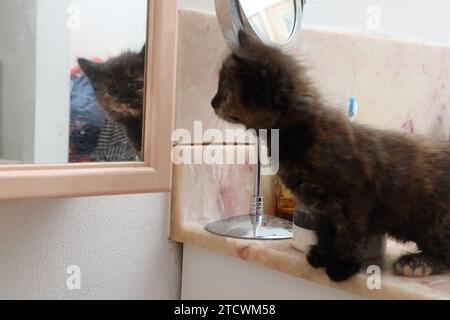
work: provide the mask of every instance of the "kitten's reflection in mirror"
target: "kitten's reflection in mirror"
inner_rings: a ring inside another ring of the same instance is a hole
[[[145,58],[145,45],[140,52],[127,51],[118,56],[111,58],[104,62],[96,62],[79,57],[78,62],[81,69],[91,82],[98,105],[105,113],[107,117],[107,122],[104,126],[99,138],[99,146],[100,152],[97,152],[97,157],[104,158],[96,160],[109,161],[116,161],[125,160],[129,155],[130,151],[123,147],[124,143],[118,144],[121,148],[115,150],[107,147],[109,141],[120,140],[121,134],[127,138],[133,147],[138,158],[141,159],[144,90]],[[120,153],[126,153],[128,156],[122,159]],[[101,145],[105,146],[102,153]]]

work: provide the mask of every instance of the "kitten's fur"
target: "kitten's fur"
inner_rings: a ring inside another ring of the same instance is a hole
[[[274,48],[264,45],[241,31],[239,35],[241,45],[224,62],[221,72],[218,92],[212,102],[216,114],[227,121],[241,123],[252,129],[280,129],[280,166],[279,175],[285,184],[311,210],[319,243],[311,249],[307,257],[310,264],[315,267],[325,267],[330,278],[335,281],[343,281],[359,271],[362,264],[362,249],[369,234],[389,234],[400,241],[415,241],[422,252],[401,257],[393,266],[396,273],[408,276],[423,276],[444,272],[450,265],[450,145],[440,144],[415,136],[367,128],[350,122],[344,115],[328,107],[307,78],[304,68],[291,57]]]
[[[123,125],[126,130],[129,139],[139,154],[141,153],[142,141],[143,108],[144,88],[145,60],[145,45],[139,53],[127,51],[120,55],[109,59],[104,63],[97,63],[82,58],[78,59],[79,66],[90,80],[93,86],[98,104],[103,108],[109,118],[114,121]]]

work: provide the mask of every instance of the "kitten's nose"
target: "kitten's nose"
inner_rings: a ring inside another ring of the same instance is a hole
[[[212,99],[211,104],[211,106],[215,109],[219,108],[220,107],[219,98],[217,95]]]

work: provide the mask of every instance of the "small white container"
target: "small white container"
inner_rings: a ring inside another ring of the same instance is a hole
[[[314,230],[309,214],[303,209],[296,209],[294,213],[293,236],[293,246],[298,250],[304,253],[308,253],[311,247],[312,246],[317,244],[317,236]],[[384,235],[370,235],[366,245],[363,258],[366,260],[378,259],[384,257],[386,250],[386,245],[387,237]]]
[[[310,249],[313,245],[317,244],[317,237],[316,233],[312,230],[309,230],[305,228],[300,227],[294,224],[293,227],[293,246],[298,250],[305,253],[308,253]]]

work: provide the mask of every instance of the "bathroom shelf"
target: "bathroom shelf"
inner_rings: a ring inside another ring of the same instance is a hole
[[[401,254],[414,251],[414,247],[400,245],[393,241],[388,241],[388,253],[384,263],[381,275],[381,289],[371,289],[366,285],[370,274],[362,272],[349,280],[341,283],[331,282],[323,269],[314,269],[308,263],[304,254],[296,250],[292,245],[291,240],[267,241],[244,240],[217,236],[206,231],[201,224],[181,224],[174,223],[172,227],[172,240],[229,255],[307,280],[333,288],[372,299],[450,299],[450,274],[432,276],[424,278],[410,278],[393,275],[391,270],[392,262]]]

